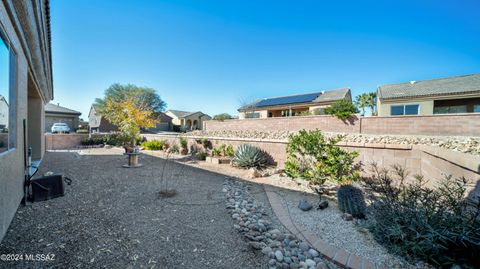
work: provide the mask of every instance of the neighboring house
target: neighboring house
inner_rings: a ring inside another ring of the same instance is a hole
[[[197,112],[191,112],[175,110],[169,110],[164,113],[172,118],[172,123],[175,127],[175,129],[179,129],[179,131],[183,131],[200,130],[203,128],[203,122],[212,118],[210,116],[199,111]]]
[[[480,74],[467,75],[420,81],[413,81],[397,84],[392,84],[379,86],[377,90],[377,108],[378,116],[424,115],[460,113],[480,113]]]
[[[8,128],[9,108],[9,105],[6,99],[1,94],[0,96],[0,134],[6,128]]]
[[[25,165],[27,158],[23,155],[30,147],[32,152],[31,159],[37,163],[41,160],[45,151],[45,122],[44,107],[53,97],[52,64],[49,4],[50,0],[23,0],[21,1],[0,1],[0,91],[10,105],[8,109],[8,121],[3,120],[8,126],[8,133],[3,134],[8,141],[1,146],[0,162],[0,241],[1,241],[12,220],[23,197],[26,172],[31,170]]]
[[[155,128],[149,128],[148,131],[152,132],[171,131],[173,130],[172,117],[169,116],[162,112],[155,113],[157,114],[157,119],[158,121]]]
[[[118,130],[117,126],[113,125],[100,114],[96,105],[92,105],[88,115],[90,130],[91,133],[100,133],[116,131]]]
[[[352,100],[350,88],[341,88],[343,89],[338,89],[309,93],[264,99],[253,102],[238,109],[240,119],[251,118],[283,117],[293,116],[305,114],[307,112],[315,114],[324,114],[324,109],[339,100],[345,99],[351,102]]]
[[[63,107],[57,104],[48,103],[45,107],[45,132],[51,132],[51,128],[54,123],[66,123],[70,128],[71,132],[76,131],[79,127],[79,117],[82,113],[80,112]]]

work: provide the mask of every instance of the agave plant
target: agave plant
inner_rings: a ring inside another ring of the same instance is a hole
[[[237,150],[233,159],[233,164],[240,167],[246,168],[259,167],[265,167],[268,163],[268,155],[263,151],[257,147],[248,144],[244,144],[239,146]]]

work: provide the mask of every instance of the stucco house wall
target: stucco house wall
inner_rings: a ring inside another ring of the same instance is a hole
[[[9,150],[0,154],[0,240],[2,239],[23,197],[24,171],[24,152],[23,119],[27,119],[28,144],[34,143],[39,158],[43,156],[44,142],[42,125],[44,116],[42,107],[53,97],[53,91],[51,75],[51,65],[49,23],[46,21],[48,17],[48,1],[40,1],[26,0],[24,1],[0,1],[0,31],[7,37],[7,42],[15,53],[15,57],[11,60],[10,71],[10,84],[12,100],[10,104],[13,109],[11,120],[11,137],[14,142],[15,146]],[[29,118],[29,110],[38,109],[36,113],[40,118]],[[19,37],[16,32],[24,34]]]

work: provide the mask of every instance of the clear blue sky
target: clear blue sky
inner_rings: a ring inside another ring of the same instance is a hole
[[[251,99],[285,95],[349,86],[355,95],[367,91],[374,91],[377,85],[480,72],[480,1],[327,1],[249,1],[245,0],[213,1],[92,1],[74,1],[52,0],[51,7],[55,103],[80,111],[86,119],[91,104],[111,83],[130,83],[155,88],[171,109],[194,111],[200,110],[211,115],[223,112],[235,114],[240,99]]]

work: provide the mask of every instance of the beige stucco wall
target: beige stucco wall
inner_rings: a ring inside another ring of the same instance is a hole
[[[168,110],[165,114],[171,117],[172,119],[172,124],[175,125],[181,125],[181,122],[179,118],[175,115],[169,111]]]
[[[6,152],[0,153],[0,232],[0,239],[3,237],[14,215],[23,195],[23,183],[24,177],[23,168],[23,142],[22,119],[27,118],[27,96],[28,72],[27,61],[15,31],[12,25],[2,0],[0,3],[0,23],[4,28],[13,48],[17,53],[17,58],[15,70],[16,72],[16,81],[15,93],[17,97],[16,102],[9,105],[16,106],[16,119],[15,117],[16,128],[10,131],[16,133],[15,142],[16,148],[10,150]]]
[[[378,116],[391,116],[390,113],[392,104],[393,105],[404,105],[417,104],[420,106],[419,109],[419,115],[432,115],[433,113],[433,108],[434,104],[433,100],[408,100],[402,101],[388,102],[382,101],[379,99],[377,103],[377,108]]]
[[[16,56],[11,67],[11,86],[14,99],[9,105],[15,109],[14,117],[10,119],[13,125],[10,130],[15,143],[15,147],[5,152],[0,153],[0,240],[2,239],[10,223],[14,216],[23,196],[24,174],[24,152],[23,119],[27,119],[32,123],[28,116],[28,102],[29,84],[32,85],[33,81],[29,81],[29,73],[34,74],[36,79],[35,83],[41,87],[41,93],[36,88],[36,94],[42,98],[39,113],[40,118],[44,117],[42,108],[46,102],[45,98],[51,98],[51,93],[49,88],[51,85],[50,74],[49,70],[44,69],[43,64],[50,66],[44,50],[40,50],[24,51],[24,47],[20,44],[20,39],[12,23],[17,20],[25,22],[22,26],[23,39],[30,45],[44,48],[44,43],[40,44],[44,39],[35,39],[39,36],[44,37],[45,32],[39,33],[35,31],[45,30],[45,25],[37,25],[40,14],[34,13],[45,9],[44,2],[32,1],[26,1],[22,4],[18,1],[0,1],[0,28],[7,37],[11,47],[15,51]],[[31,8],[35,11],[32,13],[24,12],[20,14],[27,14],[20,18],[11,19],[9,15],[14,14],[11,9],[7,11],[6,4],[11,7],[20,8]],[[33,62],[32,66],[29,66],[25,52],[30,53],[29,59]],[[36,125],[42,127],[43,122],[41,119]],[[43,142],[39,142],[41,151]]]

